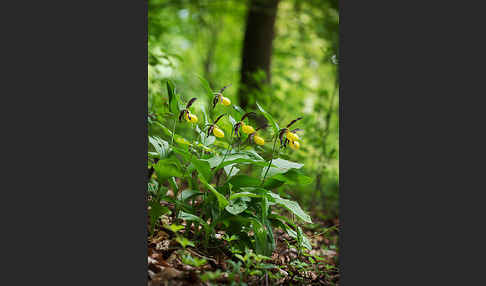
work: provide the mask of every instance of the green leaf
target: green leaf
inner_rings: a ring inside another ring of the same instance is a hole
[[[220,193],[210,184],[201,176],[199,176],[199,178],[204,185],[216,196],[218,203],[219,209],[221,210],[225,208],[229,203],[227,199]]]
[[[213,96],[214,98],[213,92],[210,86],[208,81],[201,76],[200,76],[196,74],[196,75],[200,81],[202,86],[206,93],[206,97],[207,96],[210,103],[212,104]]]
[[[158,178],[163,181],[169,178],[170,177],[184,177],[183,173],[179,169],[176,164],[174,164],[173,160],[169,160],[163,159],[165,160],[159,160],[157,163],[154,167],[155,172]]]
[[[274,202],[281,205],[284,207],[295,214],[297,217],[306,222],[311,223],[312,223],[311,217],[303,211],[297,202],[281,198],[278,194],[276,194],[269,192],[268,194],[276,201]]]
[[[176,240],[183,248],[186,248],[186,246],[190,246],[195,247],[195,244],[193,242],[182,236],[178,236],[177,235]]]
[[[150,136],[148,138],[151,145],[154,146],[155,149],[158,155],[158,159],[162,159],[168,156],[170,150],[169,143],[166,141],[158,137],[154,137]]]
[[[239,106],[235,105],[232,105],[234,110],[238,112],[236,114],[234,113],[238,121],[240,121],[242,117],[246,112]]]
[[[312,250],[312,246],[311,246],[310,242],[303,232],[300,226],[298,226],[297,237],[297,241],[298,239],[301,243],[300,247],[301,246],[302,246],[310,250]]]
[[[250,192],[238,192],[240,193],[235,193],[230,196],[230,200],[234,200],[238,198],[245,197],[251,197],[260,198],[263,196]]]
[[[189,265],[196,267],[199,267],[207,263],[207,260],[205,259],[200,259],[196,257],[192,257],[191,255],[187,254],[188,255],[183,255],[181,258],[183,263]]]
[[[195,190],[189,189],[185,189],[187,190],[184,190],[180,193],[179,194],[177,198],[182,201],[185,201],[190,198],[198,195],[202,195],[203,193]]]
[[[164,225],[164,229],[165,228],[175,233],[185,228],[184,227],[183,225],[171,224],[169,225]]]
[[[205,138],[203,142],[203,145],[208,146],[214,144],[215,140],[216,142],[216,137],[211,135],[206,137]]]
[[[286,182],[278,180],[271,178],[267,178],[263,186],[264,188],[269,189],[275,189],[281,186]]]
[[[286,224],[288,223],[293,225],[292,226],[298,229],[297,226],[296,226],[289,221],[288,218],[281,216],[275,215],[271,215],[274,220],[277,224],[279,226],[284,230],[286,231],[289,236],[295,239],[297,239],[299,234],[290,227]],[[312,251],[312,247],[309,240],[301,230],[300,236],[301,234],[301,246],[302,246]]]
[[[205,109],[206,108],[201,108],[201,112],[203,113],[204,121],[205,126],[207,124],[209,124],[209,119],[207,118],[209,118]]]
[[[270,221],[266,218],[265,217],[264,222],[265,226],[267,230],[266,232],[268,237],[268,239],[270,243],[270,253],[272,253],[274,249],[275,251],[276,245],[275,240],[273,232]]]
[[[263,274],[261,270],[251,270],[249,273],[250,276],[261,276]]]
[[[256,104],[258,108],[260,111],[269,122],[272,127],[275,134],[277,134],[280,129],[277,123],[270,114],[263,109],[258,103],[257,101]]]
[[[231,124],[233,128],[236,123],[237,123],[235,119],[230,115],[228,115],[228,120]]]
[[[258,265],[258,268],[265,269],[275,269],[279,267],[273,264],[263,263],[262,263]]]
[[[303,246],[309,250],[312,250],[312,246],[309,240],[306,236],[307,235],[303,234],[302,241],[302,246]]]
[[[170,210],[166,207],[161,205],[159,201],[157,200],[150,200],[149,203],[150,208],[149,213],[151,229],[152,233],[153,231],[155,226],[160,216],[169,212]]]
[[[263,226],[258,220],[251,218],[250,217],[255,238],[255,249],[257,254],[260,254],[267,255],[271,254],[271,251],[269,243],[267,240],[267,234],[264,227]]]
[[[191,162],[194,166],[199,174],[201,174],[206,180],[207,182],[211,176],[211,169],[209,164],[206,160],[202,160],[195,158],[197,157],[192,157]]]
[[[243,256],[239,254],[235,254],[235,258],[236,257],[242,261],[242,262],[246,262]]]
[[[296,184],[301,185],[305,185],[309,184],[313,181],[311,177],[306,176],[294,169],[292,169],[287,172],[282,174],[276,174],[270,178],[275,179],[281,181],[290,185],[294,185]]]
[[[228,165],[224,167],[224,169],[228,177],[232,177],[238,173],[240,169],[235,167],[234,165],[236,164],[230,164],[232,165]],[[231,171],[231,175],[230,173]]]
[[[206,282],[217,279],[222,275],[222,273],[220,269],[218,269],[214,272],[212,272],[208,271],[201,275],[200,276],[200,277],[203,282]]]
[[[241,150],[237,153],[240,154],[247,155],[247,156],[256,160],[265,160],[254,150]]]
[[[304,165],[299,163],[286,160],[279,158],[272,160],[272,167],[271,165],[269,172],[268,170],[267,178],[269,178],[277,174],[285,173],[291,169],[299,169],[303,167]],[[266,167],[262,170],[261,177],[263,178],[265,175],[266,171],[268,167]]]
[[[204,146],[208,146],[214,143],[216,139],[216,137],[211,135],[209,136],[207,136],[207,135],[204,131],[200,130],[200,129],[198,125],[196,125],[195,128],[196,132],[198,132],[200,136],[201,140],[201,142]]]
[[[197,222],[203,226],[207,234],[208,233],[210,232],[210,228],[207,222],[203,220],[203,219],[199,217],[183,211],[180,211],[178,217],[180,219],[182,219],[188,221],[192,221]]]
[[[193,221],[198,222],[202,224],[203,224],[207,223],[201,218],[192,214],[184,212],[185,211],[180,211],[178,217],[178,218],[183,219],[189,221]]]
[[[156,196],[158,194],[159,188],[158,182],[154,181],[153,182],[149,182],[147,186],[148,193],[154,196]]]
[[[261,183],[262,182],[258,179],[257,178],[242,174],[232,177],[229,181],[229,183],[231,183],[234,187],[238,188],[243,187],[256,187],[260,185]]]
[[[169,100],[169,109],[173,114],[177,114],[178,116],[179,110],[179,105],[177,96],[175,93],[175,87],[173,82],[169,80],[168,80],[166,86],[167,84],[167,88]]]
[[[191,145],[191,143],[184,138],[177,134],[174,134],[174,141],[179,144],[182,145]],[[167,136],[170,137],[172,136],[172,131],[168,128],[159,122],[155,122],[155,124],[161,128],[163,133]]]
[[[177,193],[179,189],[179,185],[178,187],[176,180],[175,181],[175,177],[170,177],[169,179],[169,183],[171,186],[175,194],[176,193]]]
[[[230,213],[234,215],[238,215],[239,214],[248,208],[246,202],[240,199],[236,199],[238,200],[231,200],[229,205],[228,205],[224,208]]]
[[[249,154],[234,153],[227,156],[223,163],[221,163],[223,160],[224,156],[215,156],[207,160],[210,165],[211,168],[215,168],[214,171],[215,171],[225,166],[230,165],[235,163],[246,164],[250,164],[260,166],[267,166],[268,164],[263,160],[255,159],[255,158],[248,155]]]

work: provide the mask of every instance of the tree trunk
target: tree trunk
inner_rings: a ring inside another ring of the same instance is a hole
[[[274,35],[274,27],[279,0],[250,0],[247,17],[242,55],[240,88],[238,94],[240,106],[244,109],[248,107],[255,108],[255,99],[250,96],[257,94],[263,89],[264,85],[270,83],[270,71],[271,59]],[[260,70],[266,73],[263,80],[255,79],[253,75]]]

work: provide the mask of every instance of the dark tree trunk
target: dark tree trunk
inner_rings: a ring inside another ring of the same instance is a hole
[[[274,35],[274,27],[279,0],[250,0],[247,17],[242,55],[241,74],[240,88],[238,95],[241,108],[255,107],[255,103],[250,97],[251,94],[258,94],[262,89],[264,85],[270,82],[270,69],[272,50]],[[260,70],[264,71],[266,76],[263,81],[255,80],[253,74]]]

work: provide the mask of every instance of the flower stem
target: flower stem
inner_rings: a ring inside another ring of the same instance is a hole
[[[228,146],[227,150],[222,160],[218,166],[215,170],[216,170],[215,173],[216,175],[217,170],[219,170],[221,165],[222,165],[226,158],[233,143],[233,139],[232,137],[231,142]]]
[[[230,171],[228,175],[228,180],[230,176],[231,176],[233,168],[235,167],[233,166],[237,163],[232,164],[232,165],[230,169]],[[241,151],[240,150],[240,142],[238,142],[238,151],[237,152]]]
[[[177,119],[174,119],[174,124],[172,130],[171,139],[171,143],[173,146],[174,138],[175,130]]]
[[[278,137],[277,135],[275,138],[272,152],[272,156],[268,166],[267,165],[267,169],[263,178],[261,185],[265,184],[264,183],[269,170],[272,163],[275,151],[276,144]],[[279,152],[278,152],[277,156],[278,156]],[[280,147],[279,150],[280,151]]]

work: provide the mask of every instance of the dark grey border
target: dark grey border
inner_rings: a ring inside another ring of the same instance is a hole
[[[2,65],[6,72],[2,82],[4,111],[13,113],[3,119],[2,141],[11,145],[1,149],[12,158],[5,162],[3,156],[2,185],[2,256],[4,268],[0,285],[147,285],[146,211],[145,190],[146,186],[147,36],[147,1],[84,1],[73,3],[32,3],[2,10],[13,16],[2,41],[6,60]],[[484,23],[478,22],[484,9],[443,2],[436,6],[425,2],[363,1],[340,1],[340,212],[341,230],[340,251],[341,285],[483,285],[482,264],[469,258],[484,253],[481,212],[483,200],[474,196],[483,193],[482,168],[468,163],[467,158],[480,158],[485,143],[469,136],[483,134],[482,104],[473,102],[484,90],[481,70],[472,72],[467,65],[484,62],[484,48],[474,40],[482,39]]]
[[[484,105],[476,100],[484,98],[484,46],[483,41],[484,19],[481,7],[472,7],[473,1],[461,3],[438,1],[340,1],[340,190],[341,238],[340,251],[341,285],[484,285],[482,256],[485,252],[483,231],[484,219],[484,199],[477,196],[484,193],[484,138]]]
[[[147,6],[145,1],[87,1],[69,2],[9,3],[16,6],[2,9],[3,14],[12,16],[8,24],[3,22],[8,33],[2,33],[2,48],[11,48],[3,53],[2,68],[6,68],[3,74],[2,88],[9,87],[9,91],[2,91],[2,99],[8,99],[10,103],[2,102],[2,116],[7,110],[13,113],[1,121],[16,133],[8,133],[6,128],[2,128],[2,142],[12,142],[10,147],[2,146],[4,154],[12,156],[2,168],[1,204],[2,213],[1,258],[3,267],[0,285],[147,285],[146,204],[145,200],[147,152],[146,116],[147,108]]]

